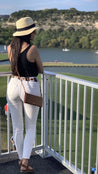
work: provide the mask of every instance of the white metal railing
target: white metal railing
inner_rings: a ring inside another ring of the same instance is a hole
[[[98,173],[98,127],[97,123],[98,111],[95,107],[96,96],[98,98],[98,84],[84,80],[79,79],[68,76],[45,71],[43,76],[41,74],[41,84],[43,99],[43,107],[41,110],[41,143],[34,146],[33,151],[40,150],[43,157],[48,157],[46,156],[51,155],[69,169],[72,173],[77,174],[81,174],[85,173],[90,174],[91,172],[91,167],[96,167],[96,174]],[[10,143],[10,114],[7,121],[8,129],[8,156],[11,152]],[[1,152],[0,159],[2,159],[3,154]],[[2,150],[0,146],[1,151]],[[9,74],[8,77],[9,79]]]
[[[59,161],[71,171],[75,174],[81,174],[85,173],[90,174],[91,172],[91,167],[96,167],[96,173],[98,173],[98,151],[97,124],[98,110],[97,108],[95,112],[95,101],[98,97],[98,83],[95,83],[88,81],[59,74],[49,72],[45,71],[44,78],[44,134],[44,142],[45,150]],[[83,110],[82,115],[82,120],[80,120],[80,112],[81,104],[83,104],[82,109]],[[74,121],[74,112],[76,112],[76,118]],[[80,133],[80,127],[81,125],[81,129],[82,133]],[[73,145],[74,147],[74,154],[73,153]],[[89,109],[89,113],[88,114],[87,109]],[[78,161],[80,161],[80,165],[79,166]],[[93,133],[95,137],[96,138],[93,138]],[[68,108],[70,112],[68,114]],[[94,133],[93,126],[95,130],[95,132]],[[89,107],[87,106],[88,104],[89,102]],[[80,136],[81,134],[81,139],[79,138]],[[87,156],[87,159],[84,158]],[[82,97],[82,101],[81,103],[81,99]],[[69,121],[68,117],[70,117]],[[74,106],[75,103],[75,108]],[[88,126],[86,125],[89,124]],[[93,142],[94,139],[94,143]]]

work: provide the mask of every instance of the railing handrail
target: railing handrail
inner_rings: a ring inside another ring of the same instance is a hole
[[[98,83],[90,81],[89,81],[82,79],[77,78],[65,75],[52,72],[46,71],[43,72],[48,75],[56,76],[56,78],[60,78],[60,79],[69,81],[80,84],[81,85],[86,85],[86,86],[98,89]]]
[[[7,76],[11,75],[11,72],[0,72],[0,77]]]

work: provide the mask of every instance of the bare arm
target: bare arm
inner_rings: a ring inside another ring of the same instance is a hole
[[[38,69],[38,73],[43,73],[43,68],[41,59],[38,51],[37,47],[33,45],[33,47],[32,45],[27,54],[27,59],[31,62],[36,62]]]
[[[8,57],[10,61],[12,60],[12,56],[11,47],[9,44],[7,48],[8,53]]]

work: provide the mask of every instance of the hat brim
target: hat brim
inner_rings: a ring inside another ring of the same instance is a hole
[[[13,32],[13,36],[22,36],[27,35],[33,32],[33,31],[38,29],[40,27],[35,27],[30,29],[22,31],[16,31],[14,34]]]

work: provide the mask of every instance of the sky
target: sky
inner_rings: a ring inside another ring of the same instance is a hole
[[[16,11],[23,10],[41,10],[55,8],[59,9],[63,9],[67,10],[65,9],[75,8],[80,11],[97,11],[98,9],[98,0],[0,0],[0,15],[4,15],[5,14],[10,15],[12,13]]]

